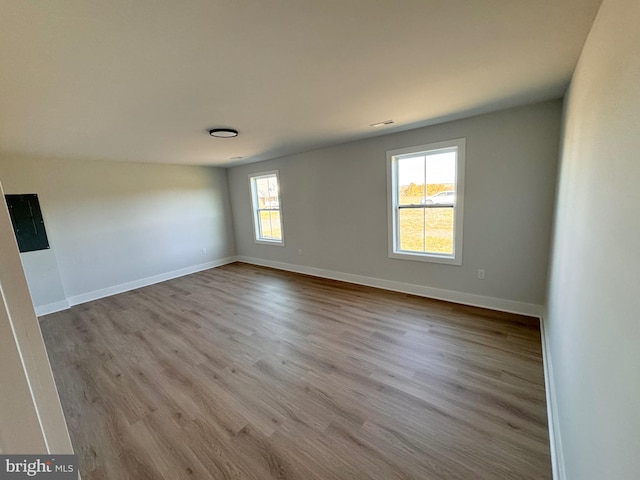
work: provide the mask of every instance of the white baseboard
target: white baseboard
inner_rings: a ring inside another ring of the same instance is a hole
[[[151,285],[176,278],[201,271],[227,264],[236,261],[235,257],[224,258],[164,273],[101,289],[70,297],[68,299],[70,306],[72,306],[110,296]]]
[[[40,316],[66,309],[72,306],[158,283],[182,276],[239,261],[251,264],[352,283],[405,293],[472,306],[537,317],[541,317],[542,307],[538,305],[448,290],[434,288],[425,286],[329,270],[261,259],[252,257],[240,256],[236,257],[228,257],[197,265],[93,291],[70,297],[63,301],[35,307],[36,314]]]
[[[61,301],[51,303],[35,307],[36,316],[41,316],[60,311],[65,310],[69,308],[69,303],[66,299]]]
[[[472,306],[536,317],[540,317],[542,310],[542,306],[534,304],[519,302],[436,288],[352,274],[310,267],[243,256],[238,256],[237,260],[241,262],[320,277],[405,293]]]
[[[545,329],[544,315],[540,317],[540,324],[542,347],[546,397],[548,424],[551,457],[552,461],[553,477],[554,480],[566,480],[566,473],[564,467],[564,461],[560,430],[559,429],[557,403],[550,347],[548,338]]]
[[[160,274],[89,292],[74,296],[68,297],[66,300],[46,305],[35,307],[36,315],[40,316],[59,311],[64,310],[72,306],[80,304],[143,287],[212,268],[235,262],[237,257],[228,257]]]

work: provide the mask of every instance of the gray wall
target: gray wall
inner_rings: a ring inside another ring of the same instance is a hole
[[[544,301],[558,150],[561,113],[561,101],[553,101],[366,140],[230,169],[229,178],[238,255],[292,264],[539,305]],[[386,150],[451,139],[465,136],[467,140],[463,266],[441,265],[388,258]],[[248,174],[279,168],[286,247],[258,245],[254,243],[252,227]],[[477,269],[486,269],[486,280],[477,279]]]
[[[640,44],[640,3],[636,0],[605,0],[586,43],[573,78],[566,104],[554,243],[551,262],[548,312],[544,322],[552,367],[557,432],[560,438],[567,480],[631,480],[640,478],[640,233]]]
[[[6,193],[38,193],[52,250],[21,254],[34,303],[38,307],[69,299],[74,303],[96,292],[150,277],[161,275],[235,255],[235,251],[225,170],[215,168],[94,161],[85,161],[4,156],[0,158],[0,180]]]

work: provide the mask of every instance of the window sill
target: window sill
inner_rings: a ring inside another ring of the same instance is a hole
[[[461,266],[462,264],[461,255],[457,258],[448,255],[428,254],[405,252],[390,252],[388,256],[393,259],[397,259],[433,263]]]
[[[261,240],[256,239],[255,242],[257,244],[263,245],[280,246],[284,247],[284,241],[259,239]]]

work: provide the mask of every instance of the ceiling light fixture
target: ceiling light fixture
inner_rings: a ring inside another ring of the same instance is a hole
[[[245,157],[241,156],[236,156],[229,158],[230,161],[234,161],[243,159]]]
[[[233,129],[223,128],[216,128],[218,129],[213,129],[209,130],[209,134],[213,137],[222,138],[230,138],[237,137],[238,135],[238,131]]]
[[[372,127],[380,127],[386,125],[392,124],[395,122],[392,120],[388,120],[384,121],[371,124],[369,125]]]

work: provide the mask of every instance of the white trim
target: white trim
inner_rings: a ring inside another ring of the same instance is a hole
[[[72,306],[84,303],[117,294],[144,287],[183,276],[228,264],[236,261],[236,257],[232,256],[219,259],[212,261],[140,279],[109,287],[93,291],[70,297],[63,301],[35,307],[36,314],[40,316],[59,311],[64,310]]]
[[[252,257],[238,256],[237,260],[241,262],[320,277],[410,294],[467,305],[530,316],[539,317],[542,311],[541,305],[520,302],[483,296],[467,293],[441,289],[389,280],[352,274],[317,268],[267,260]]]
[[[284,220],[280,181],[279,170],[273,170],[255,173],[250,173],[248,176],[250,186],[251,204],[254,232],[254,241],[256,244],[277,246],[285,247],[284,238]],[[280,240],[264,238],[260,237],[259,202],[258,197],[258,193],[256,189],[256,180],[260,178],[270,177],[275,176],[278,188],[277,194],[278,200],[278,211],[280,215],[280,232],[281,236]]]
[[[201,271],[231,263],[236,261],[235,257],[224,258],[184,268],[144,278],[102,289],[89,292],[68,298],[69,304],[72,306],[110,296],[162,282]]]
[[[387,163],[388,247],[388,258],[445,264],[458,266],[462,265],[463,245],[464,201],[465,179],[466,137],[465,137],[422,145],[386,151]],[[454,242],[452,255],[422,252],[404,251],[400,249],[399,229],[397,217],[399,196],[397,183],[398,173],[397,160],[401,157],[413,154],[418,155],[422,153],[431,154],[440,151],[456,151],[455,174],[455,181],[456,199],[454,207],[455,216],[454,223]]]
[[[284,247],[285,245],[283,240],[276,240],[256,239],[255,238],[254,243],[262,245],[266,245],[279,246]],[[281,215],[281,230],[282,228],[282,213]]]
[[[540,325],[545,385],[550,448],[553,476],[553,480],[566,480],[566,473],[564,467],[564,459],[561,439],[561,435],[558,422],[558,417],[557,400],[553,372],[550,347],[544,324],[544,314],[540,318]]]
[[[51,303],[35,307],[35,312],[38,317],[49,314],[68,309],[70,305],[66,299],[61,301]]]

